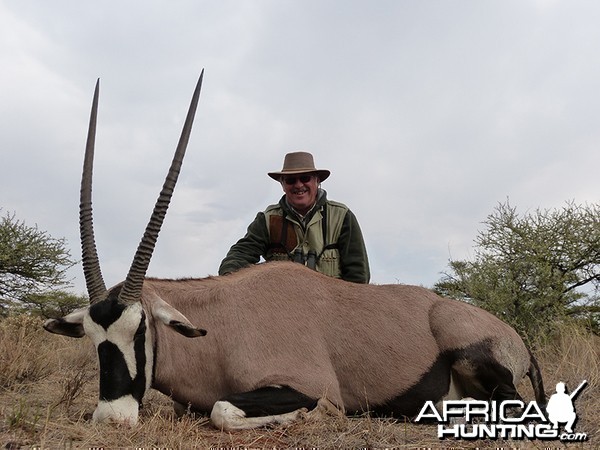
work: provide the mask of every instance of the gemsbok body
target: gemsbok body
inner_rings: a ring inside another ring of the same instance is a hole
[[[484,400],[519,399],[516,386],[526,375],[530,378],[537,402],[546,403],[541,375],[535,360],[517,333],[500,319],[467,303],[442,298],[425,288],[402,285],[361,285],[330,278],[292,262],[276,262],[256,265],[226,276],[175,280],[146,278],[146,271],[175,185],[191,129],[203,79],[200,75],[179,143],[165,183],[125,281],[108,290],[104,284],[95,245],[91,209],[91,184],[98,98],[98,84],[94,95],[81,188],[80,223],[85,278],[91,306],[45,323],[47,331],[75,337],[89,336],[96,346],[100,372],[99,402],[92,418],[97,421],[111,420],[135,424],[144,393],[153,387],[191,410],[210,414],[213,425],[228,431],[296,420],[326,404],[348,414],[370,413],[377,416],[414,417],[428,399],[434,402],[467,397]]]

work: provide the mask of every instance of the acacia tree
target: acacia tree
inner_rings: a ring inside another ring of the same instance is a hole
[[[15,218],[15,215],[8,214],[0,219],[0,315],[5,315],[9,310],[20,307],[31,298],[37,298],[50,292],[56,291],[69,285],[66,279],[66,270],[74,264],[71,258],[64,239],[56,239],[50,236],[44,231],[39,230],[37,226],[32,227]]]
[[[483,223],[486,227],[475,239],[474,259],[466,261],[453,260],[449,262],[450,269],[434,287],[438,293],[472,303],[490,311],[509,323],[524,335],[531,338],[551,332],[558,322],[573,320],[582,321],[597,333],[600,329],[600,205],[578,205],[570,201],[561,209],[539,210],[521,216],[508,202],[498,205]]]
[[[17,313],[25,313],[38,316],[45,318],[57,318],[62,317],[79,308],[89,305],[89,301],[87,297],[82,295],[78,295],[62,290],[54,290],[39,294],[35,294],[29,295],[21,300],[18,305],[13,305],[12,309]]]

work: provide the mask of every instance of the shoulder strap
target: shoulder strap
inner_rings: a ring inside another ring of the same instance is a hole
[[[293,258],[292,252],[297,244],[296,234],[293,231],[293,224],[290,222],[283,216],[276,214],[268,215],[268,224],[270,240],[269,249],[274,250],[279,250],[280,253],[286,253],[291,258]]]
[[[322,228],[323,240],[324,244],[323,248],[316,258],[319,260],[325,251],[329,249],[334,249],[338,248],[338,242],[332,243],[328,243],[328,233],[327,235],[328,227],[328,205],[329,204],[325,203],[322,213]]]

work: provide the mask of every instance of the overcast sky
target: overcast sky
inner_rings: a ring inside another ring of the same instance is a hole
[[[165,277],[213,275],[230,246],[243,234],[256,213],[280,198],[283,190],[265,174],[281,168],[285,152],[303,150],[313,152],[317,167],[331,170],[332,175],[323,185],[331,199],[348,204],[360,221],[369,253],[373,282],[433,285],[447,268],[449,258],[464,259],[473,254],[473,239],[497,204],[507,200],[521,212],[564,206],[565,202],[597,203],[600,192],[600,2],[571,0],[423,1],[337,0],[173,1],[0,1],[0,214],[10,213],[58,238],[65,238],[74,258],[80,258],[78,223],[79,184],[93,87],[99,76],[101,85],[94,181],[94,214],[98,252],[108,286],[124,279],[171,160],[196,80],[205,67],[203,90],[183,169],[148,274]],[[81,264],[71,270],[75,293],[85,292]]]

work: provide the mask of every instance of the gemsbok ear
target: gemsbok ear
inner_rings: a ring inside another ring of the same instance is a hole
[[[85,307],[77,310],[61,318],[55,319],[50,319],[45,322],[43,326],[45,330],[53,333],[70,337],[80,338],[86,335],[83,325],[83,319],[89,307]]]
[[[180,334],[190,338],[204,336],[207,334],[206,330],[196,327],[179,311],[156,295],[151,298],[151,308],[153,317],[154,317]]]

